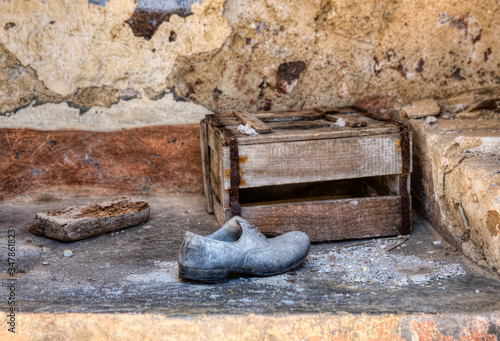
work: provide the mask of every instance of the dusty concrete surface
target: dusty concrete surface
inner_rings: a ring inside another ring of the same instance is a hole
[[[78,204],[91,204],[100,199],[83,199],[36,204],[5,204],[0,206],[1,245],[6,243],[8,229],[15,229],[18,250],[36,247],[44,251],[41,256],[31,255],[33,265],[17,275],[18,336],[36,338],[40,335],[55,336],[62,330],[73,339],[93,338],[122,339],[168,335],[182,339],[221,339],[227,337],[278,339],[301,338],[306,335],[335,339],[364,339],[393,340],[399,338],[408,340],[437,338],[441,335],[457,338],[469,336],[468,340],[479,340],[481,336],[494,341],[500,331],[500,278],[484,270],[456,252],[454,248],[441,239],[424,220],[415,215],[414,232],[402,246],[389,251],[383,246],[396,245],[400,240],[376,241],[356,246],[345,247],[355,242],[314,244],[309,258],[303,266],[287,274],[268,278],[234,279],[225,284],[205,285],[180,282],[176,275],[177,254],[185,230],[205,235],[218,228],[215,217],[205,212],[201,195],[162,198],[150,198],[151,218],[147,223],[121,231],[72,243],[64,243],[29,234],[27,225],[37,212]],[[379,259],[391,259],[400,263],[409,262],[405,269],[379,264]],[[371,280],[388,274],[390,278],[386,281]],[[71,250],[74,256],[63,257],[63,250]],[[360,274],[359,280],[348,276],[353,273]],[[7,283],[8,275],[4,273],[2,282]],[[2,295],[8,295],[4,285]],[[5,312],[7,303],[0,306]],[[2,254],[2,266],[6,260]],[[0,335],[8,335],[4,329]]]
[[[434,1],[430,0],[404,1],[377,0],[363,1],[316,0],[304,2],[267,0],[145,1],[116,0],[110,1],[77,0],[69,2],[61,0],[46,2],[38,1],[4,0],[0,9],[0,113],[16,116],[16,111],[32,104],[67,103],[84,111],[92,108],[111,107],[119,103],[134,110],[131,98],[153,99],[165,90],[174,89],[180,95],[215,111],[298,108],[316,105],[351,104],[364,96],[385,95],[403,98],[405,103],[426,97],[441,98],[479,87],[499,85],[499,3],[494,0],[478,0],[463,2],[454,0]],[[181,10],[162,5],[178,5],[182,3],[190,6]],[[135,109],[134,114],[140,122],[141,112]],[[173,112],[171,118],[183,115]],[[48,106],[45,115],[51,114]]]

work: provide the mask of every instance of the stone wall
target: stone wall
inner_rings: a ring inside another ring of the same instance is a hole
[[[296,108],[315,105],[350,104],[363,97],[378,95],[396,96],[406,102],[425,97],[444,97],[471,89],[500,83],[498,38],[500,30],[499,3],[494,0],[459,1],[455,0],[374,0],[366,1],[314,0],[310,1],[272,0],[206,0],[200,1],[162,0],[51,0],[1,0],[0,13],[0,114],[16,117],[21,109],[36,110],[36,106],[55,104],[44,115],[71,107],[79,110],[83,116],[91,108],[109,107],[122,103],[121,111],[136,115],[138,121],[148,118],[130,99],[147,98],[152,101],[140,105],[147,110],[162,93],[171,91],[208,109],[216,111]],[[26,125],[37,125],[27,121],[25,112],[16,119]],[[174,111],[171,116],[183,116]],[[168,104],[163,110],[169,112]]]

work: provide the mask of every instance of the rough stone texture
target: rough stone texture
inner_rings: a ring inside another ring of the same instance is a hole
[[[380,94],[396,96],[409,101],[429,97],[444,97],[480,86],[494,85],[498,80],[498,35],[494,28],[500,24],[495,14],[498,4],[494,1],[481,2],[431,1],[325,1],[258,1],[243,2],[226,0],[225,15],[231,26],[233,33],[222,49],[202,54],[194,58],[180,58],[178,66],[169,77],[170,85],[176,86],[181,94],[218,111],[233,109],[273,109],[334,104],[350,104],[356,99]],[[297,83],[291,81],[284,92],[280,82],[279,71],[283,63],[303,62],[306,69],[296,77]]]
[[[500,149],[500,120],[479,119],[475,120],[441,119],[431,126],[422,120],[411,120],[410,125],[412,129],[414,141],[414,171],[412,175],[412,191],[415,206],[428,218],[454,243],[462,246],[462,250],[474,260],[496,271],[500,271],[499,239],[497,229],[500,197],[499,193]]]
[[[402,100],[397,98],[393,96],[388,96],[379,95],[375,96],[367,96],[360,99],[356,101],[356,106],[368,112],[376,115],[386,119],[390,119],[399,120],[402,106],[401,104]]]
[[[306,2],[267,0],[207,0],[192,4],[190,12],[166,8],[161,2],[120,0],[110,1],[34,1],[6,0],[0,8],[0,37],[2,62],[0,66],[1,113],[11,113],[33,101],[38,103],[67,101],[86,110],[94,106],[107,106],[128,97],[121,92],[142,93],[161,93],[167,86],[174,87],[179,94],[216,111],[239,109],[284,109],[317,105],[353,104],[359,97],[385,95],[403,98],[405,103],[424,98],[441,98],[479,87],[486,87],[500,83],[498,34],[500,30],[499,5],[495,0],[461,2],[454,0],[437,1],[429,0],[405,1],[374,0],[366,1],[315,0]]]
[[[410,106],[406,106],[402,108],[402,113],[406,115],[407,117],[415,119],[418,118],[423,118],[429,116],[434,116],[439,114],[441,110],[436,101],[431,99],[425,99],[427,100],[416,101]]]
[[[54,102],[61,101],[62,97],[57,95],[46,88],[43,83],[38,78],[35,70],[28,66],[23,66],[19,60],[0,43],[0,113],[11,112],[19,109],[28,106],[35,97],[44,102]]]
[[[445,196],[449,212],[453,214],[453,221],[458,222],[462,219],[464,225],[468,225],[468,231],[464,231],[475,245],[483,252],[489,266],[494,267],[500,272],[500,157],[500,146],[497,145],[498,154],[494,156],[477,156],[473,158],[464,159],[447,177],[447,182],[445,188]],[[457,206],[462,206],[465,218],[457,210]],[[500,140],[500,133],[498,139]]]

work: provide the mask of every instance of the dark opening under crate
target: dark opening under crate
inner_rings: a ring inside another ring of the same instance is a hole
[[[273,235],[299,230],[307,233],[312,241],[327,241],[407,234],[411,231],[411,205],[409,191],[409,173],[411,169],[411,140],[405,125],[374,119],[352,108],[314,108],[316,109],[278,112],[263,112],[208,115],[201,123],[202,151],[207,211],[214,214],[221,225],[236,213],[258,226],[263,233]],[[254,137],[237,131],[237,127],[248,123],[260,133]]]

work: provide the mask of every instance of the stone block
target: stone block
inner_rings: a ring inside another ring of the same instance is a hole
[[[414,171],[412,179],[412,188],[414,206],[436,225],[438,229],[467,255],[475,261],[496,271],[500,269],[499,229],[500,197],[500,120],[451,120],[439,119],[434,125],[427,124],[422,120],[411,120],[410,124],[414,140]]]
[[[406,106],[402,108],[403,113],[408,117],[413,119],[422,118],[429,116],[434,116],[440,114],[440,108],[435,100],[429,99],[414,102],[411,106]]]
[[[498,156],[481,156],[464,159],[455,169],[448,174],[445,189],[445,198],[449,211],[453,212],[455,220],[460,224],[460,218],[472,241],[484,254],[485,259],[489,266],[500,270],[500,161]],[[462,214],[455,212],[463,210]]]

